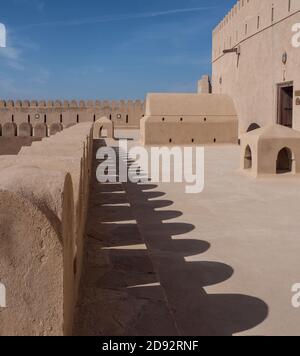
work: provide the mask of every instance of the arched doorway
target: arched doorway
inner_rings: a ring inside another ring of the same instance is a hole
[[[276,166],[276,170],[277,174],[281,174],[288,173],[293,171],[293,156],[292,152],[289,148],[285,147],[286,148],[281,149],[278,154]]]
[[[101,126],[99,132],[99,137],[102,138],[106,138],[108,137],[108,133],[106,128],[103,126]]]
[[[252,152],[250,147],[249,144],[246,148],[245,152],[244,161],[244,169],[252,169]]]
[[[260,126],[258,124],[254,123],[253,123],[248,127],[247,132],[250,132],[260,128]]]

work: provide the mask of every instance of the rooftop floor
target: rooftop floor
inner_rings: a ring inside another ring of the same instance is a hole
[[[184,184],[99,184],[94,180],[89,215],[87,251],[81,294],[76,321],[75,334],[95,335],[300,335],[300,310],[291,307],[292,285],[300,281],[300,206],[300,179],[281,176],[256,180],[239,172],[239,146],[212,146],[205,148],[205,190],[199,194],[186,195]],[[137,144],[137,131],[116,132],[121,137],[131,135],[135,139],[130,145]]]

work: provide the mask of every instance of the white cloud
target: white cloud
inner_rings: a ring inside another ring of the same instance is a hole
[[[98,17],[77,19],[62,21],[56,21],[40,23],[30,24],[19,29],[38,27],[56,26],[77,26],[84,25],[101,23],[122,21],[138,19],[154,18],[157,17],[173,15],[186,13],[197,12],[202,12],[216,8],[212,6],[206,7],[183,8],[179,9],[172,9],[164,11],[150,12],[131,14],[110,15]]]
[[[26,71],[27,77],[21,81],[17,74],[17,76],[12,73],[11,75],[0,73],[0,97],[3,98],[5,97],[8,98],[18,99],[22,97],[25,98],[33,98],[38,97],[41,90],[41,87],[48,83],[50,77],[50,73],[47,69],[42,67],[32,68]]]
[[[30,40],[22,38],[8,31],[7,34],[7,45],[4,49],[0,47],[0,62],[1,64],[10,68],[16,70],[20,71],[25,70],[26,65],[25,56],[25,52],[32,51],[39,51],[39,46],[35,43]]]
[[[7,48],[0,49],[0,55],[4,58],[8,59],[9,60],[18,61],[20,59],[21,51],[13,47],[5,47]]]
[[[1,77],[0,80],[0,96],[8,98],[9,97],[17,98],[20,96],[25,96],[28,94],[28,90],[22,89],[18,86],[15,80],[10,78],[5,78]]]
[[[23,62],[21,58],[22,51],[14,47],[8,47],[4,48],[0,48],[0,59],[2,58],[4,66],[5,65],[6,65],[11,68],[17,70],[24,70],[24,66],[22,62]]]

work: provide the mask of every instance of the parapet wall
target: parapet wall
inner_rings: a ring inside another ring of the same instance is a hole
[[[239,120],[239,133],[244,134],[252,124],[261,127],[277,123],[279,118],[279,87],[284,84],[293,87],[293,129],[300,130],[300,77],[299,73],[300,63],[300,48],[293,45],[292,39],[295,34],[292,30],[295,24],[300,23],[300,0],[240,0],[216,28],[213,33],[212,74],[212,80],[213,94],[227,94],[234,100]]]
[[[92,152],[92,123],[83,123],[65,130],[39,142],[34,142],[31,147],[23,147],[18,156],[1,156],[0,161],[0,228],[1,232],[0,247],[0,259],[1,283],[5,285],[7,294],[7,308],[0,311],[0,335],[71,335],[74,309],[78,293],[82,264],[83,245],[89,192]]]
[[[33,128],[38,124],[46,124],[49,129],[52,124],[61,124],[64,128],[77,123],[90,122],[94,122],[101,117],[105,116],[112,120],[117,128],[139,128],[140,120],[144,114],[144,102],[139,100],[133,101],[54,101],[3,101],[0,101],[0,123],[2,126],[6,123],[13,123],[18,126],[24,123],[30,123]]]
[[[300,0],[239,0],[213,31],[213,50],[212,57],[214,61],[223,55],[223,50],[230,49],[258,33],[270,27],[300,11]]]
[[[148,94],[146,102],[146,115],[141,121],[141,140],[144,145],[176,145],[211,144],[238,143],[238,121],[234,105],[232,99],[228,96],[215,94]]]

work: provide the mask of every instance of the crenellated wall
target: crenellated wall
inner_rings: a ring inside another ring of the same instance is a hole
[[[292,47],[292,38],[294,34],[292,30],[293,25],[300,22],[300,0],[239,0],[213,32],[213,48],[212,52],[213,72],[212,79],[213,93],[229,94],[233,99],[237,109],[241,133],[245,132],[253,122],[261,126],[277,122],[277,85],[291,82],[294,87],[293,125],[295,129],[300,129],[300,107],[296,101],[300,88],[300,48]],[[235,49],[238,53],[234,52],[224,53],[223,51]],[[282,61],[285,55],[287,61]]]
[[[31,147],[23,147],[18,156],[0,156],[0,228],[1,232],[0,245],[0,260],[1,282],[5,285],[7,294],[7,308],[0,311],[0,335],[38,336],[43,335],[72,335],[72,330],[74,307],[76,302],[81,272],[85,227],[86,222],[92,154],[92,123],[82,123],[67,129],[39,142],[34,142]]]
[[[140,121],[144,114],[144,102],[139,100],[133,101],[58,101],[14,101],[10,100],[6,101],[1,100],[0,103],[0,125],[2,126],[7,123],[16,125],[14,135],[19,135],[19,126],[25,123],[30,125],[31,135],[35,136],[35,128],[38,124],[40,128],[46,125],[47,135],[51,135],[51,130],[57,130],[58,125],[64,128],[74,124],[86,122],[94,122],[101,117],[105,116],[112,120],[114,124],[117,128],[139,128]]]
[[[276,25],[277,23],[286,19],[300,10],[300,0],[239,0],[213,31],[213,52],[212,57],[214,62],[216,60],[221,56],[223,56],[223,50],[235,47],[242,42],[272,26]]]

